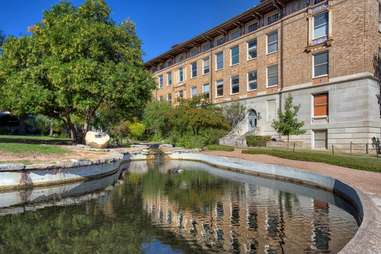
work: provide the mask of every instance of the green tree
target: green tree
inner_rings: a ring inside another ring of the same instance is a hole
[[[284,111],[279,111],[278,116],[278,120],[274,120],[272,124],[272,126],[278,133],[287,137],[288,143],[290,139],[290,135],[300,135],[305,133],[305,130],[302,129],[304,125],[303,121],[298,122],[297,115],[300,109],[300,105],[297,106],[293,105],[293,99],[291,95],[289,95],[286,99]]]
[[[245,119],[246,111],[246,107],[239,102],[233,102],[233,103],[223,106],[223,114],[224,116],[233,128],[238,125],[238,123]]]
[[[140,116],[142,109],[151,96],[155,83],[149,72],[145,70],[142,58],[141,42],[136,35],[134,24],[128,20],[117,26],[110,17],[110,10],[103,0],[86,0],[84,4],[77,8],[67,2],[62,2],[44,13],[42,21],[30,29],[32,35],[18,38],[12,37],[7,39],[3,46],[3,55],[0,59],[0,79],[4,80],[0,88],[1,103],[3,107],[15,114],[20,115],[31,113],[43,114],[49,117],[62,120],[70,131],[75,142],[83,144],[84,136],[96,119],[108,119],[101,116],[106,115],[111,111],[117,112],[115,123],[124,117]],[[111,125],[113,121],[103,121],[103,125]]]

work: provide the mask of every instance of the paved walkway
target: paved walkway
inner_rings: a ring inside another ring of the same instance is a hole
[[[241,153],[241,150],[235,150],[234,152],[212,151],[204,151],[203,153],[212,155],[229,157],[240,158],[246,160],[254,161],[269,164],[273,164],[287,166],[332,177],[348,184],[368,194],[381,209],[381,173],[370,172],[366,171],[356,170],[327,164],[323,163],[299,161],[280,158],[268,155],[261,155],[245,154]]]

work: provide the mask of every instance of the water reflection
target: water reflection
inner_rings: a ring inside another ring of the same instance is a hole
[[[329,193],[282,182],[243,175],[220,170],[198,163],[172,161],[162,164],[142,162],[132,163],[122,176],[118,174],[101,179],[69,185],[18,192],[0,193],[0,213],[4,215],[0,219],[0,253],[203,253],[207,252],[220,253],[337,253],[353,235],[358,228],[352,216],[338,208],[335,204],[342,202]]]

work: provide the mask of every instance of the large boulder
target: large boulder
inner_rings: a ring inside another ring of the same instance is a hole
[[[99,132],[90,131],[86,133],[85,139],[86,145],[91,147],[100,149],[107,148],[108,144],[109,146],[110,136],[105,133]]]

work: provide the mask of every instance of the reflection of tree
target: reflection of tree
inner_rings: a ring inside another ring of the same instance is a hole
[[[112,194],[108,193],[106,197],[83,204],[64,207],[52,207],[22,214],[5,216],[0,218],[0,253],[18,254],[23,253],[104,253],[141,253],[142,244],[160,236],[161,241],[175,247],[180,246],[185,252],[192,253],[189,247],[177,238],[167,235],[158,229],[152,228],[150,219],[143,210],[143,203],[141,193],[141,186],[125,184],[116,187]]]
[[[222,196],[226,190],[227,185],[228,186],[233,184],[228,181],[215,176],[211,175],[204,171],[198,171],[186,170],[180,174],[165,174],[161,173],[157,170],[151,170],[143,176],[142,181],[143,193],[144,197],[155,197],[159,192],[168,197],[169,200],[177,204],[179,208],[186,209],[203,209],[206,213],[209,210],[214,208],[218,198]]]

